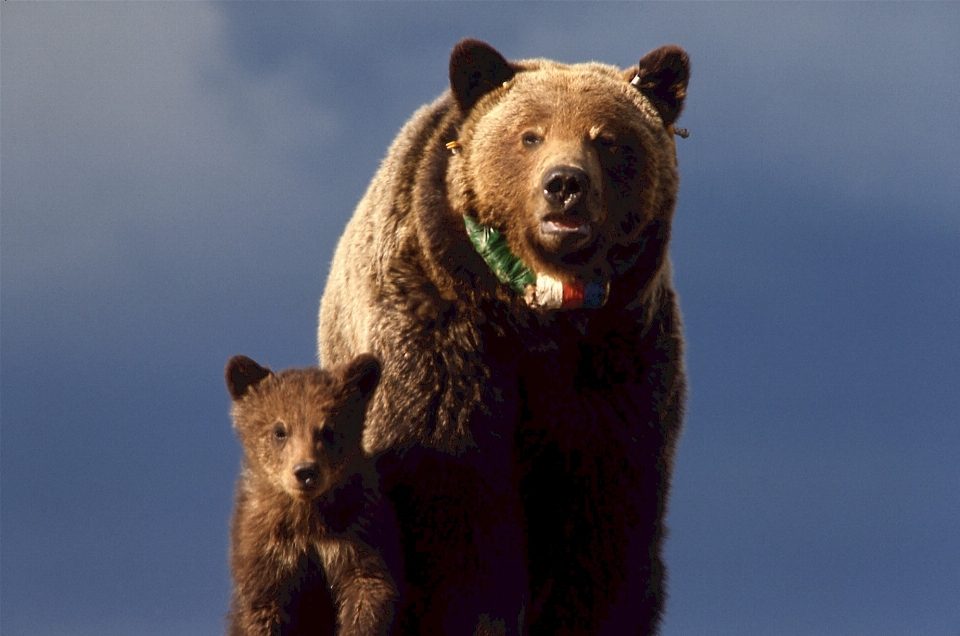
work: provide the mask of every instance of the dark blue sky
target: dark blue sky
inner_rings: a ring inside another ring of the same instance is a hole
[[[0,418],[0,629],[5,636],[219,634],[228,599],[227,532],[240,451],[230,428],[222,368],[229,356],[242,352],[276,368],[314,364],[317,307],[335,241],[393,137],[413,110],[445,90],[448,51],[462,36],[484,37],[510,58],[538,57],[632,65],[649,49],[673,41],[688,49],[694,70],[683,124],[693,135],[678,143],[683,181],[671,252],[685,316],[692,390],[669,516],[670,599],[662,635],[957,635],[960,630],[960,37],[959,3],[669,4],[3,3],[0,25]]]

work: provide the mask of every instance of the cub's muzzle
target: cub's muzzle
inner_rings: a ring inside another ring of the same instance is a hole
[[[302,462],[293,467],[293,472],[299,486],[305,490],[314,490],[319,484],[320,471],[317,462]]]

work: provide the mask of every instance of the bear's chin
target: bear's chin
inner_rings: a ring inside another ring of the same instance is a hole
[[[587,274],[595,269],[594,265],[600,256],[600,244],[597,233],[593,228],[589,228],[586,234],[578,232],[545,232],[541,230],[536,237],[536,256],[546,264],[548,269],[557,269],[571,272],[576,275]],[[544,268],[534,266],[534,270],[540,270]]]
[[[537,251],[548,261],[561,266],[568,266],[582,264],[592,259],[590,255],[596,251],[597,232],[587,223],[575,229],[563,229],[559,230],[549,221],[544,220],[536,235]]]

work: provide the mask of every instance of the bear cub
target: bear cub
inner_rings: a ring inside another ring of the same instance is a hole
[[[380,378],[380,366],[375,357],[361,354],[348,363],[331,369],[291,369],[276,373],[245,356],[234,356],[225,367],[225,380],[231,397],[233,425],[244,451],[231,533],[231,567],[234,585],[228,632],[231,636],[317,634],[356,636],[387,634],[391,624],[399,592],[394,574],[400,572],[398,532],[389,505],[381,498],[375,462],[360,451],[366,408]]]

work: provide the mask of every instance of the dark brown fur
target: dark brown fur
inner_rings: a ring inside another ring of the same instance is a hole
[[[245,450],[232,531],[231,561],[234,588],[229,630],[230,636],[333,635],[370,636],[389,633],[398,592],[393,571],[399,573],[400,565],[387,563],[399,555],[399,545],[390,547],[398,539],[389,506],[382,503],[373,462],[363,457],[360,446],[365,408],[379,378],[379,365],[372,356],[360,356],[348,364],[331,370],[309,369],[288,370],[275,374],[242,355],[230,359],[225,372],[228,389],[232,397],[234,426]]]
[[[374,351],[385,365],[381,387],[371,404],[363,445],[372,452],[398,448],[401,459],[384,474],[385,491],[398,510],[412,600],[401,622],[409,633],[469,633],[479,617],[514,634],[650,634],[657,628],[663,601],[663,520],[685,392],[679,313],[667,250],[679,183],[671,128],[683,106],[690,62],[679,47],[661,47],[625,71],[598,64],[568,66],[542,59],[511,63],[484,43],[468,39],[455,47],[450,64],[451,92],[417,112],[398,137],[340,241],[320,308],[320,360],[335,365],[362,351]],[[565,281],[602,279],[610,283],[609,302],[601,309],[537,312],[495,277],[470,244],[464,228],[464,214],[501,231],[515,254],[534,270]],[[558,207],[545,184],[557,169],[576,172],[584,187]],[[580,228],[575,232],[548,232],[551,223]],[[445,148],[451,140],[460,143],[456,154]]]

